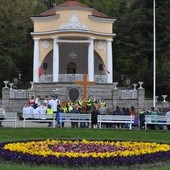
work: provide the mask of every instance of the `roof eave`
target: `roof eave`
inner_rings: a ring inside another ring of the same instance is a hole
[[[87,7],[76,6],[64,7],[60,7],[56,6],[55,8],[54,6],[54,10],[58,11],[61,10],[81,10],[88,11],[92,11],[95,9]]]
[[[100,22],[109,23],[113,23],[117,20],[115,18],[101,17],[90,15],[88,16],[90,20]]]
[[[31,32],[31,34],[32,36],[41,35],[53,34],[64,33],[83,33],[90,34],[88,33],[92,34],[97,35],[109,36],[113,37],[117,34],[113,33],[109,33],[97,32],[89,30],[74,29],[68,29],[66,30],[54,30],[50,31],[36,32]]]
[[[57,17],[58,19],[60,15],[58,14],[54,14],[56,15],[41,16],[34,16],[30,17],[33,22],[34,22],[41,21],[39,22],[48,21],[52,21],[57,19]]]

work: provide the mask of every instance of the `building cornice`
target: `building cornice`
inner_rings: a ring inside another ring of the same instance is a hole
[[[79,10],[88,11],[92,11],[95,9],[87,7],[75,6],[71,6],[69,7],[54,7],[54,10],[58,11],[63,10]]]
[[[31,16],[31,20],[34,22],[42,22],[53,21],[57,19],[57,17],[58,19],[60,15],[58,14],[50,16],[40,16],[36,17],[38,16],[32,17]]]
[[[87,30],[75,30],[77,29],[73,30],[68,30],[64,29],[66,30],[55,30],[51,31],[37,32],[31,32],[32,37],[33,36],[42,35],[46,35],[50,34],[50,35],[54,34],[65,33],[80,33],[91,34],[95,35],[110,36],[108,37],[112,36],[113,37],[117,34],[109,33],[98,32]]]
[[[117,20],[113,18],[114,19],[110,18],[103,18],[90,15],[88,16],[90,20],[98,22],[107,23],[113,23]]]

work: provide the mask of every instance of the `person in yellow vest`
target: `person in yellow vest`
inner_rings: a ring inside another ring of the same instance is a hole
[[[92,101],[91,96],[89,96],[86,101],[86,110],[89,111],[91,109],[92,105]]]
[[[46,114],[53,114],[54,113],[53,108],[52,110],[50,103],[47,107]],[[48,125],[48,127],[52,126],[52,122],[49,122]]]
[[[68,111],[67,107],[66,104],[67,106],[66,102],[62,102],[61,107],[61,111],[62,109],[63,113],[67,113]]]
[[[77,101],[78,107],[79,112],[81,112],[83,105],[83,100],[81,99]]]
[[[106,108],[106,103],[102,98],[100,102],[101,108]]]
[[[73,103],[72,102],[68,102],[68,109],[67,107],[69,114],[73,109]]]
[[[99,110],[99,114],[106,114],[107,110],[106,107],[106,103],[102,98],[99,103],[99,108],[100,106]]]

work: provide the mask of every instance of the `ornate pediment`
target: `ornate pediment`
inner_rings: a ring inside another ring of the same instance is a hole
[[[64,24],[63,24],[58,28],[63,29],[77,29],[88,30],[88,27],[85,25],[81,23],[80,22],[79,17],[78,19],[77,12],[76,11],[72,11],[71,14],[71,15],[68,22]]]

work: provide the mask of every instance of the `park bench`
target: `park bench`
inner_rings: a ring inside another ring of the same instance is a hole
[[[0,112],[0,123],[1,121],[3,126],[4,123],[2,122],[13,122],[14,124],[15,129],[17,126],[17,112],[4,112],[6,113]]]
[[[38,116],[41,114],[35,114],[34,112],[34,117],[30,118],[29,113],[27,114],[28,113],[24,113],[22,117],[23,117],[23,127],[26,127],[26,122],[30,122],[45,123],[51,123],[53,124],[53,128],[55,128],[56,124],[56,114],[46,114],[41,117],[42,116]]]
[[[115,124],[119,123],[124,124],[129,124],[129,129],[132,129],[132,125],[134,122],[134,116],[126,115],[98,115],[97,119],[98,121],[99,128],[102,128],[102,123],[111,123]]]
[[[147,129],[147,125],[170,125],[170,116],[162,115],[145,115],[145,123],[144,121],[145,125],[145,131]]]
[[[82,123],[87,123],[89,128],[91,127],[91,114],[87,114],[73,113],[63,113],[61,114],[60,115],[60,124],[62,124],[62,122],[66,122],[79,123],[79,124]]]

